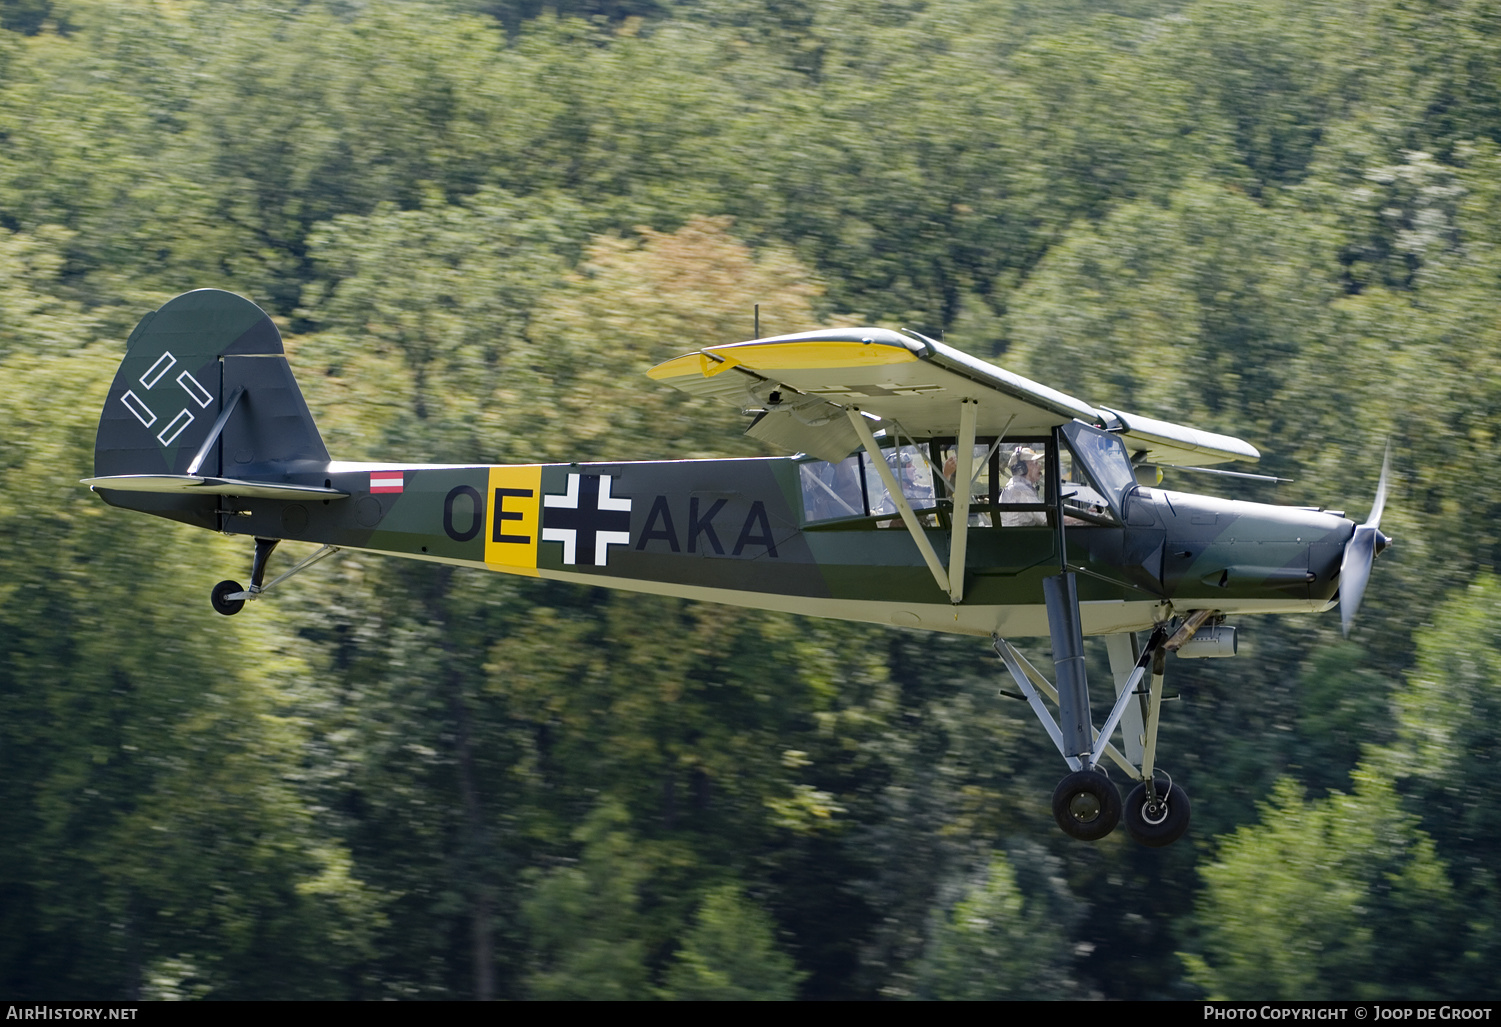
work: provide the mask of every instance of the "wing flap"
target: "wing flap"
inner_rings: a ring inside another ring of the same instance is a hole
[[[801,419],[796,412],[789,410],[770,411],[759,415],[744,434],[791,452],[803,452],[835,464],[860,447],[861,440],[840,409],[827,404],[835,415],[825,423],[810,424]]]
[[[348,494],[337,489],[269,482],[256,482],[234,479],[185,475],[143,475],[112,476],[81,479],[82,483],[93,489],[108,489],[120,491],[168,494],[177,493],[213,494],[260,498],[289,499],[316,499],[325,500],[346,498]]]

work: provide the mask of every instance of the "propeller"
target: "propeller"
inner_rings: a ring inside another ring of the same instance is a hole
[[[1355,527],[1352,537],[1345,547],[1340,569],[1340,606],[1343,635],[1348,636],[1369,579],[1374,558],[1388,546],[1391,540],[1378,530],[1387,495],[1390,449],[1388,444],[1373,506],[1366,522]]]

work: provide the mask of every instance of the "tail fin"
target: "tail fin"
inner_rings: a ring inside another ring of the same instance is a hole
[[[127,341],[127,351],[108,394],[96,437],[94,479],[89,479],[107,502],[217,529],[218,496],[163,490],[117,490],[97,479],[127,476],[180,479],[229,477],[268,484],[321,476],[330,458],[286,360],[279,331],[266,313],[249,300],[221,290],[203,289],[180,295],[141,320]]]

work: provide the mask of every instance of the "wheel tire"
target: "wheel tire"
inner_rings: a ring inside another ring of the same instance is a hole
[[[1120,820],[1122,809],[1120,796],[1115,786],[1103,772],[1098,770],[1082,770],[1071,773],[1060,782],[1053,795],[1052,805],[1055,820],[1063,832],[1078,840],[1091,841],[1101,839],[1114,830]]]
[[[222,615],[229,616],[236,614],[245,607],[245,599],[231,600],[225,597],[232,594],[244,591],[243,587],[237,582],[232,580],[225,580],[217,584],[211,591],[211,603],[215,611]]]
[[[1182,789],[1159,776],[1155,781],[1158,787],[1160,800],[1156,809],[1149,804],[1145,782],[1137,784],[1129,794],[1125,802],[1124,817],[1127,831],[1136,842],[1149,847],[1164,847],[1178,840],[1187,831],[1191,813],[1189,798]]]

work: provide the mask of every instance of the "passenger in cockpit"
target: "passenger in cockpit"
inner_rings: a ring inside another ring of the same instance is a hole
[[[1003,506],[1009,504],[1039,504],[1044,503],[1038,488],[1042,476],[1044,454],[1025,447],[1017,447],[1007,465],[1013,477],[1001,492],[1000,502]],[[1042,510],[1002,511],[1001,520],[1003,527],[1027,526],[1047,526],[1046,512]]]

